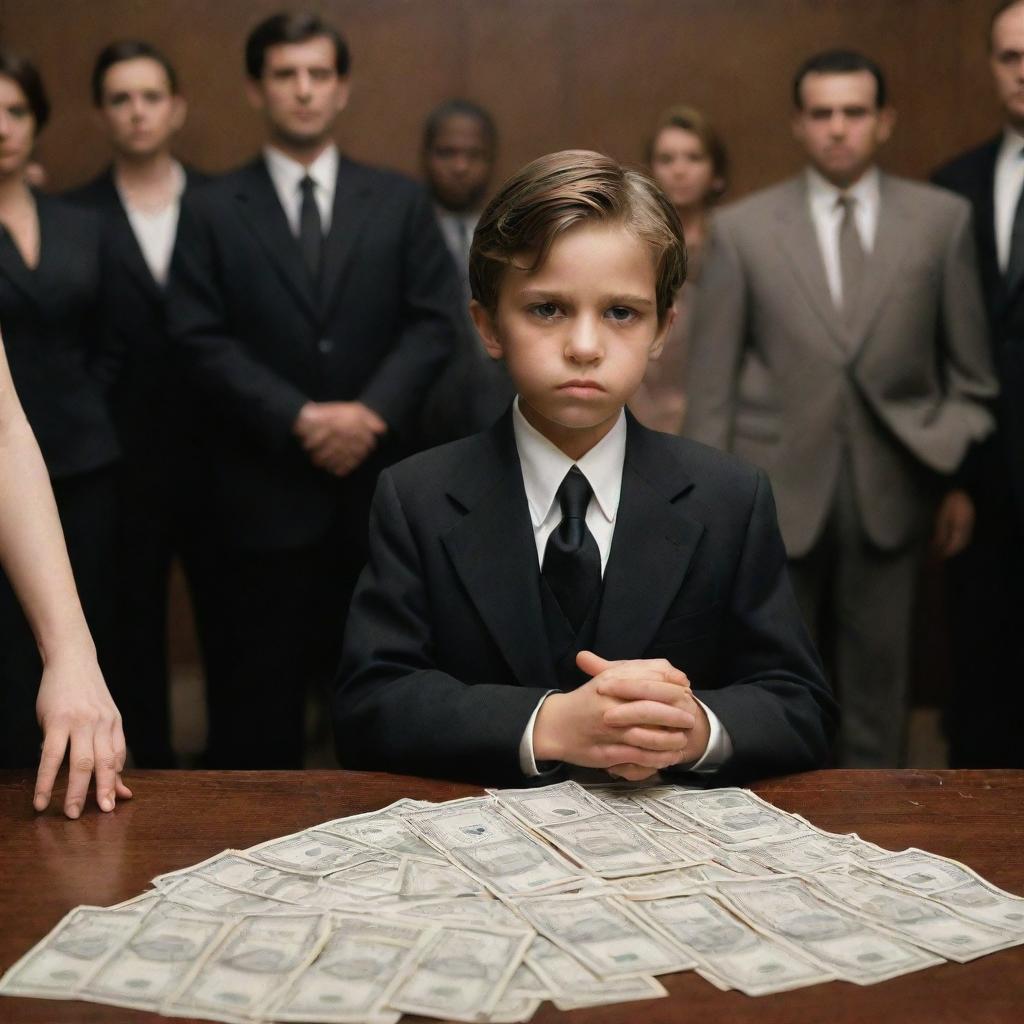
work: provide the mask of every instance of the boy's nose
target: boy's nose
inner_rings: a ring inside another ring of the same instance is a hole
[[[598,327],[590,317],[581,317],[573,323],[568,336],[566,346],[566,356],[576,362],[592,362],[600,357],[602,349]]]

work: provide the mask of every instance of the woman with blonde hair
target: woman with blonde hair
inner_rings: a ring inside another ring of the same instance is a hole
[[[674,106],[665,111],[658,120],[648,146],[646,156],[650,171],[676,209],[682,223],[688,256],[687,280],[680,291],[675,304],[675,319],[659,359],[650,363],[644,380],[629,404],[631,410],[643,424],[653,429],[679,435],[684,421],[686,405],[686,372],[689,326],[699,285],[700,269],[712,240],[711,211],[726,189],[728,166],[726,150],[718,134],[700,111],[688,106]]]

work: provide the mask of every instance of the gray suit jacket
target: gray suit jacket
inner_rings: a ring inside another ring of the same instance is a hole
[[[844,447],[850,454],[860,515],[871,540],[883,549],[896,549],[920,536],[929,523],[935,500],[971,445],[991,431],[993,421],[985,403],[996,393],[966,201],[932,187],[882,174],[878,231],[868,262],[858,314],[848,327],[833,306],[808,203],[804,174],[735,203],[716,217],[716,244],[703,271],[701,295],[692,323],[689,404],[685,432],[690,436],[745,457],[769,472],[777,500],[780,524],[790,558],[806,554],[821,533],[832,500]]]

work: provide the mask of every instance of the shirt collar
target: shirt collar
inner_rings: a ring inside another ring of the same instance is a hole
[[[610,523],[614,523],[620,498],[627,432],[625,415],[622,411],[608,434],[580,459],[576,463],[532,426],[521,413],[518,395],[513,405],[513,429],[521,464],[527,499],[534,528],[538,528],[551,512],[558,488],[573,465],[577,465],[588,481],[601,514]]]
[[[809,199],[813,206],[823,210],[835,210],[838,197],[845,194],[855,198],[862,209],[874,208],[878,204],[880,195],[880,175],[877,167],[872,165],[850,189],[843,190],[838,188],[811,166],[806,169]]]
[[[1018,131],[1010,125],[1006,125],[1004,129],[1002,141],[997,159],[1001,160],[1006,158],[1011,155],[1020,155],[1024,149],[1024,134]]]
[[[339,152],[335,143],[330,143],[320,155],[308,167],[286,155],[271,145],[266,145],[263,151],[269,174],[281,190],[288,192],[297,191],[303,178],[308,174],[318,187],[332,192],[336,178],[339,160]]]

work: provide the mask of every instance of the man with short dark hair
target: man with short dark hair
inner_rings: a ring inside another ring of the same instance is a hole
[[[513,397],[513,387],[503,364],[487,356],[469,314],[468,262],[470,246],[492,175],[497,146],[497,130],[491,115],[477,104],[460,98],[445,101],[431,112],[424,125],[422,163],[424,176],[432,197],[439,226],[458,273],[462,314],[455,353],[425,406],[423,420],[424,442],[438,443],[471,434],[492,424],[504,411]]]
[[[964,196],[974,207],[974,234],[1001,393],[996,411],[997,431],[973,453],[965,478],[978,513],[974,541],[950,566],[951,629],[954,649],[954,684],[947,722],[951,766],[961,768],[1024,768],[1024,690],[1019,684],[1024,675],[1024,467],[1024,2],[1012,0],[996,6],[990,24],[989,63],[1006,124],[1001,134],[951,161],[934,174],[934,182]]]
[[[208,671],[212,668],[215,631],[209,617],[214,574],[202,502],[208,483],[203,474],[201,414],[180,381],[165,326],[165,289],[182,196],[206,179],[177,161],[171,148],[186,116],[186,102],[179,92],[176,72],[168,57],[145,41],[127,40],[109,44],[97,56],[90,83],[98,120],[112,145],[113,161],[94,181],[72,192],[68,198],[98,210],[103,217],[110,289],[118,299],[107,311],[124,357],[110,395],[124,458],[120,468],[119,552],[115,576],[118,592],[118,656],[109,680],[125,719],[137,768],[172,768],[167,652],[167,617],[171,559],[180,557],[197,613],[198,631]]]
[[[686,429],[691,436],[738,453],[768,471],[774,487],[796,595],[813,632],[826,649],[843,712],[839,761],[849,767],[893,767],[902,761],[907,713],[910,619],[920,556],[929,530],[940,554],[953,555],[970,539],[971,501],[953,482],[969,447],[989,434],[993,420],[985,404],[995,395],[966,203],[944,192],[879,172],[875,157],[895,124],[880,68],[861,54],[835,50],[807,60],[795,77],[793,130],[808,159],[805,173],[736,203],[716,217],[715,244],[702,273],[701,297],[692,327],[691,400]]]
[[[399,175],[363,166],[341,156],[332,138],[333,125],[349,99],[349,51],[338,31],[313,14],[279,14],[255,27],[245,47],[249,102],[263,115],[268,143],[254,161],[201,190],[185,204],[173,274],[170,322],[192,380],[203,391],[219,424],[210,438],[216,461],[214,510],[227,555],[222,575],[224,611],[230,620],[232,668],[211,701],[210,764],[223,768],[302,767],[304,694],[310,684],[333,674],[352,581],[364,561],[367,506],[378,469],[409,437],[422,396],[447,356],[455,313],[456,279],[424,191]]]

